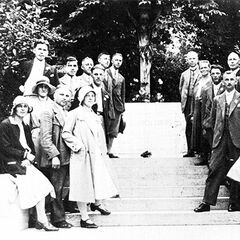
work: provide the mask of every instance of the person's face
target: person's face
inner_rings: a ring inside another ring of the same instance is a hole
[[[66,104],[70,102],[71,96],[71,92],[66,88],[62,87],[62,88],[57,89],[54,96],[54,101],[59,105],[62,107],[66,106]]]
[[[67,74],[71,76],[75,76],[78,70],[78,62],[76,61],[68,61],[65,67],[65,70]]]
[[[212,68],[214,69],[211,69],[211,74],[212,80],[214,84],[217,84],[221,82],[221,70],[216,68]]]
[[[197,65],[198,61],[198,57],[197,53],[191,52],[189,53],[188,53],[187,57],[187,61],[190,67],[195,67]]]
[[[208,63],[202,62],[204,63],[199,64],[199,69],[201,73],[202,76],[207,76],[208,75],[210,71],[210,67]]]
[[[50,89],[49,88],[46,84],[39,84],[38,87],[38,92],[37,90],[38,96],[43,98],[47,97]]]
[[[230,53],[228,57],[228,62],[227,60],[229,68],[233,70],[239,67],[239,56],[235,53]]]
[[[92,74],[93,78],[93,80],[96,86],[100,86],[102,84],[104,77],[104,71],[101,69],[94,69]]]
[[[114,68],[119,69],[121,67],[123,59],[122,60],[122,56],[118,55],[115,55],[113,59],[112,60],[112,66],[113,64]]]
[[[19,104],[16,106],[15,115],[19,117],[20,118],[24,118],[26,116],[28,112],[28,107],[29,109],[28,105],[23,103],[24,104]]]
[[[83,101],[83,105],[89,108],[91,108],[95,102],[95,94],[92,92],[88,92],[90,93],[87,93]]]
[[[103,54],[98,60],[98,61],[105,69],[109,67],[110,63],[110,56],[105,54]]]
[[[223,76],[223,81],[225,85],[227,91],[229,92],[233,90],[234,89],[237,82],[236,80],[236,76],[233,74],[227,74]]]
[[[37,44],[37,45],[33,50],[34,53],[36,58],[40,61],[44,60],[48,55],[48,46],[45,44]]]
[[[82,66],[81,67],[83,71],[89,75],[91,74],[91,70],[92,70],[94,64],[92,59],[86,59],[82,62]]]

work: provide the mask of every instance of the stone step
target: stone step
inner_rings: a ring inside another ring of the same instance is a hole
[[[129,176],[126,178],[118,178],[118,185],[123,187],[128,186],[148,186],[150,187],[155,186],[153,187],[162,186],[194,186],[203,185],[205,184],[206,176],[204,175],[193,175],[188,176],[182,175],[184,176],[178,175],[172,175],[167,177],[163,175],[155,175],[149,174],[147,175],[143,174],[135,177]]]
[[[142,198],[153,197],[151,198],[170,197],[174,198],[177,197],[202,197],[204,192],[205,186],[205,185],[198,185],[196,186],[159,186],[155,187],[151,186],[140,186],[120,187],[119,190],[120,193],[122,198],[138,198],[136,197]],[[225,186],[220,186],[220,190],[218,195],[219,197],[228,196],[228,191]]]
[[[192,211],[159,211],[151,212],[147,211],[135,212],[114,212],[108,216],[103,216],[99,214],[94,213],[90,215],[93,221],[100,226],[152,226],[175,225],[226,225],[239,224],[240,220],[239,216],[239,212],[228,212],[225,210],[213,210],[209,212],[200,213],[196,213]],[[67,214],[67,220],[75,226],[80,226],[80,214]]]
[[[119,158],[111,159],[112,165],[117,168],[120,167],[127,167],[135,169],[136,168],[144,168],[148,167],[153,168],[163,167],[161,168],[176,167],[193,167],[197,169],[200,169],[205,167],[203,166],[195,166],[194,163],[199,161],[194,157],[192,158],[172,157],[163,157],[160,155],[154,156],[147,158],[143,158],[139,156],[133,157],[121,156],[120,154]]]
[[[169,177],[171,178],[173,174],[174,175],[182,175],[186,176],[193,175],[199,175],[203,176],[208,174],[208,169],[207,167],[203,167],[185,166],[187,167],[182,166],[176,167],[177,166],[168,167],[164,168],[160,166],[155,167],[145,166],[147,167],[141,166],[136,166],[135,168],[131,168],[127,166],[114,166],[114,168],[119,178],[123,178],[128,179],[129,177],[134,178],[140,176],[147,176],[151,175]]]
[[[202,200],[202,196],[200,197],[190,197],[182,198],[184,197],[174,198],[126,198],[116,199],[104,200],[105,204],[108,209],[114,212],[133,211],[163,211],[192,210],[200,204]],[[212,209],[218,209],[222,210],[227,209],[228,203],[228,197],[219,197],[216,206],[213,206]]]

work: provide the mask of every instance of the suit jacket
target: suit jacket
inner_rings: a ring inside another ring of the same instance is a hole
[[[46,62],[45,61],[45,66],[44,70],[43,75],[49,78],[50,79],[50,83],[54,86],[57,86],[59,84],[59,80],[56,67],[50,65]],[[22,84],[26,83],[25,82],[28,78],[31,72],[34,60],[30,60],[30,61],[23,62],[21,66],[22,74]]]
[[[180,78],[179,87],[179,91],[181,98],[181,107],[183,113],[184,111],[186,106],[187,98],[189,94],[188,89],[189,91],[190,75],[190,69],[188,69],[182,73]],[[192,85],[195,85],[199,78],[200,74],[199,68],[198,70],[197,68],[194,77],[194,84]]]
[[[202,124],[202,128],[205,129],[211,128],[211,113],[212,105],[214,97],[214,92],[213,83],[210,83],[203,88],[202,93],[202,101],[201,110]],[[221,84],[216,95],[216,96],[221,94],[225,91],[225,87],[224,84],[221,83]]]
[[[225,92],[220,95],[219,95],[214,98],[212,110],[211,114],[214,128],[213,144],[213,148],[219,147],[218,146],[220,142],[224,131],[225,121],[226,96]],[[229,117],[228,122],[229,120],[229,128],[230,136],[234,145],[238,148],[240,149],[240,93],[236,91],[235,91],[232,102],[231,102],[230,106]]]
[[[41,158],[40,163],[39,162],[40,167],[46,167],[51,166],[51,161],[53,157],[58,157],[62,166],[63,165],[69,164],[70,154],[70,150],[67,146],[62,137],[62,132],[65,122],[63,114],[56,103],[54,103],[52,109],[48,109],[41,114],[41,116],[40,123],[41,121],[40,130],[40,142],[42,150],[42,154]]]
[[[118,79],[115,79],[115,78],[112,73],[111,68],[110,68],[106,70],[107,74],[107,78],[105,84],[107,87],[108,91],[112,94],[112,98],[113,104],[114,109],[121,113],[125,111],[125,80],[123,76],[119,73],[118,75]]]

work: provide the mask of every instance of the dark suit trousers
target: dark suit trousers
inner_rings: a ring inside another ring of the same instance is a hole
[[[51,218],[51,223],[55,223],[66,220],[65,219],[65,210],[63,204],[63,187],[65,186],[65,182],[67,179],[68,174],[69,170],[69,165],[63,165],[65,166],[61,166],[59,169],[47,168],[42,168],[41,170],[48,178],[52,184],[55,190],[56,196],[56,198],[52,200],[50,204]]]
[[[216,205],[217,199],[218,194],[220,185],[221,185],[226,177],[226,175],[233,162],[236,161],[240,154],[240,149],[236,148],[233,144],[228,132],[229,131],[224,131],[224,133],[220,142],[218,146],[212,150],[212,153],[210,161],[209,172],[206,182],[205,191],[203,201],[204,202],[210,205]],[[233,182],[231,183],[230,198],[229,202],[234,202],[237,197],[236,195],[238,191],[238,186],[235,185],[237,184]],[[230,159],[232,159],[235,161],[230,161]]]
[[[192,97],[188,96],[185,108],[184,113],[186,124],[185,132],[187,143],[187,151],[190,152],[192,151],[191,143],[192,129],[192,123],[190,113],[191,113],[191,109]]]

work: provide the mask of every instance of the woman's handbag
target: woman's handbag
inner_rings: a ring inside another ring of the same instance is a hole
[[[126,127],[126,123],[123,119],[123,116],[121,115],[120,123],[119,128],[119,133],[122,133],[122,135]]]

